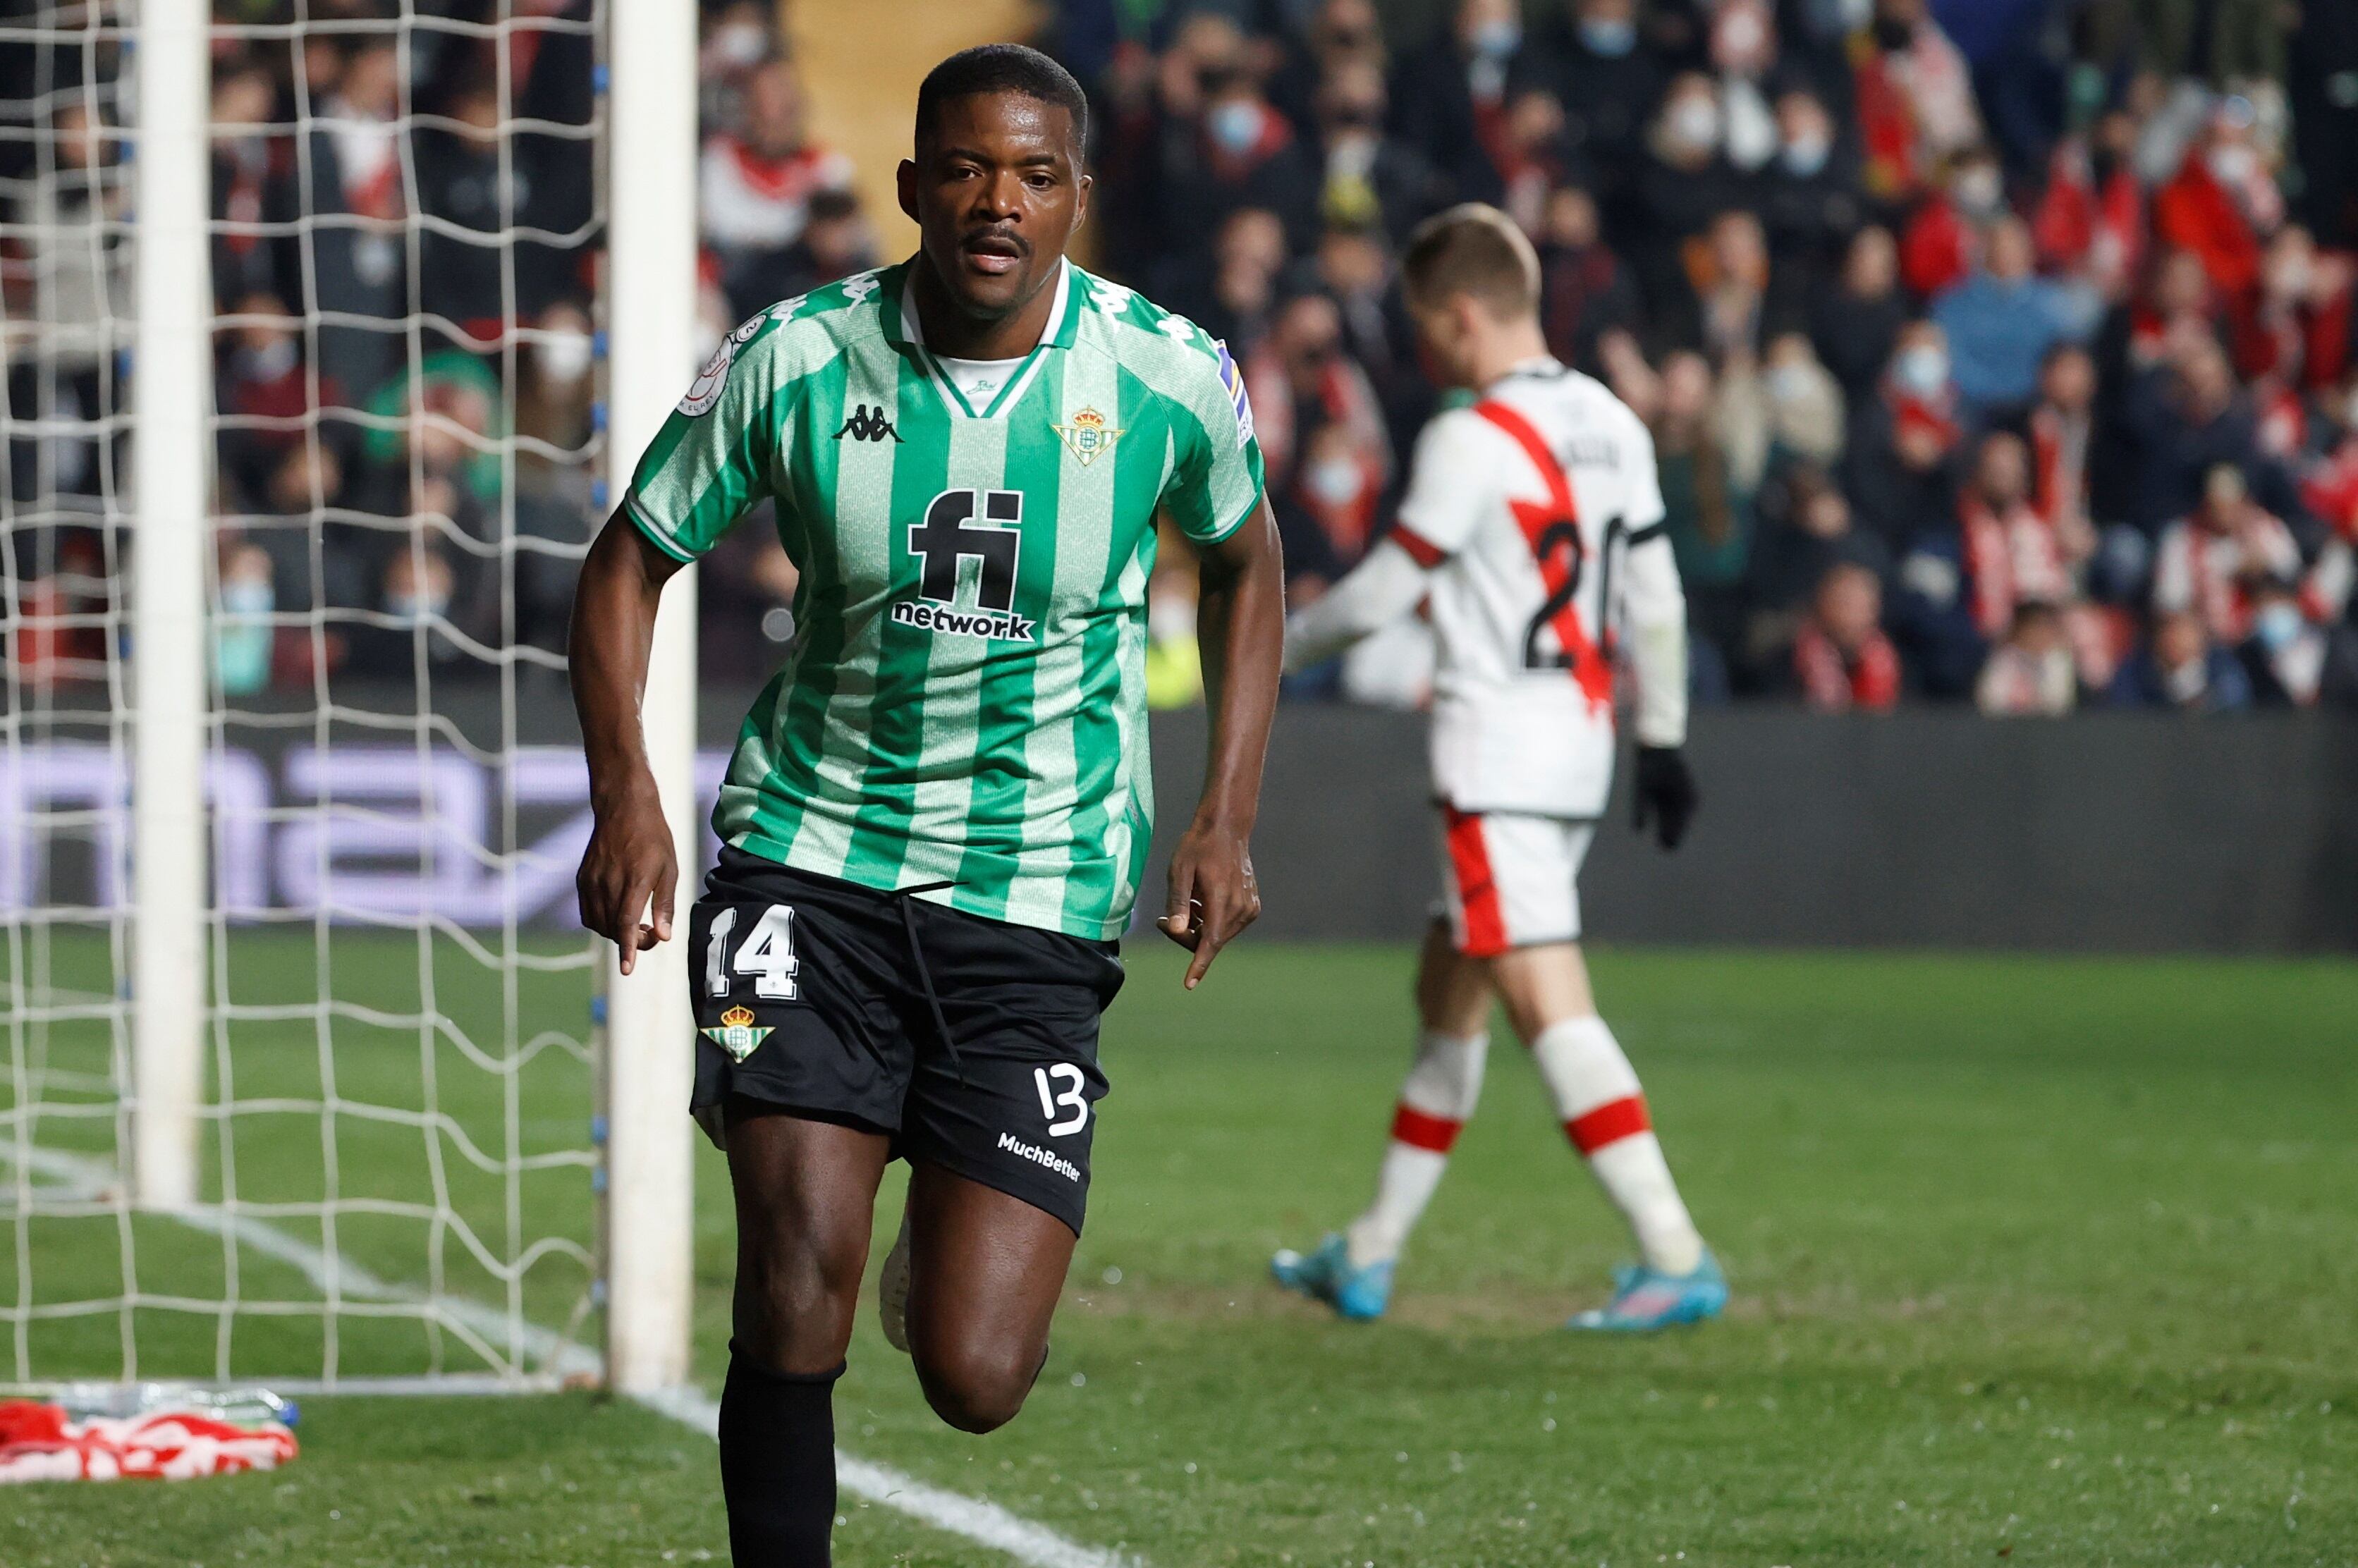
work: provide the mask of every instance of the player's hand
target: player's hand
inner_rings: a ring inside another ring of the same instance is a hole
[[[1167,936],[1195,953],[1183,981],[1185,989],[1195,989],[1221,948],[1260,915],[1261,903],[1245,837],[1223,827],[1199,820],[1189,827],[1174,851],[1170,865],[1167,912],[1155,922]]]
[[[669,827],[651,779],[623,795],[614,806],[595,809],[593,832],[576,880],[580,919],[586,928],[618,944],[622,973],[633,973],[638,953],[672,936],[677,866]],[[652,924],[642,923],[651,901]]]
[[[1635,830],[1643,836],[1651,818],[1655,825],[1659,843],[1666,850],[1675,849],[1682,840],[1700,803],[1700,795],[1681,748],[1639,746],[1637,752],[1637,768],[1633,793]]]

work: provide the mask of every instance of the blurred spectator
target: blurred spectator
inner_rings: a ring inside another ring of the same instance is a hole
[[[1898,334],[1908,319],[1908,305],[1897,287],[1896,247],[1888,230],[1873,225],[1861,229],[1849,242],[1838,285],[1822,290],[1810,309],[1811,334],[1818,353],[1855,405],[1870,396],[1884,375]]]
[[[707,16],[698,52],[698,69],[700,116],[706,124],[735,124],[745,115],[745,98],[752,77],[778,52],[777,9],[759,0],[732,0]]]
[[[2207,471],[2199,505],[2163,531],[2155,555],[2153,605],[2158,613],[2193,612],[2213,643],[2232,648],[2252,634],[2257,593],[2264,586],[2297,584],[2302,570],[2302,556],[2288,527],[2251,498],[2243,470],[2231,463],[2219,463]]]
[[[1920,298],[1931,298],[1964,279],[1979,261],[1985,228],[2006,211],[2004,175],[1995,153],[1985,146],[1963,149],[1948,164],[1945,182],[1938,192],[1917,207],[1900,235],[1900,275],[1909,290]]]
[[[2115,704],[2201,711],[2231,710],[2247,708],[2253,700],[2247,676],[2235,656],[2212,643],[2201,617],[2190,611],[2166,612],[2158,619],[2150,644],[2124,665],[2109,695]]]
[[[781,252],[801,241],[811,220],[813,200],[825,191],[849,191],[853,173],[849,158],[807,139],[801,81],[791,62],[773,59],[751,70],[743,81],[741,119],[736,128],[718,131],[705,140],[699,168],[699,208],[702,234],[726,273],[744,265],[754,255]]]
[[[1562,362],[1586,370],[1597,365],[1597,339],[1606,330],[1633,329],[1639,322],[1640,308],[1637,289],[1627,269],[1600,238],[1597,206],[1588,190],[1568,184],[1556,189],[1548,198],[1539,241],[1541,267],[1541,321],[1551,351]]]
[[[278,296],[259,290],[236,300],[233,309],[236,326],[216,344],[216,405],[224,420],[220,438],[222,476],[239,495],[259,494],[284,452],[307,439],[306,416],[315,406],[296,333],[297,323]],[[323,376],[319,403],[333,404],[340,400],[334,384]]]
[[[1319,431],[1329,424],[1342,427],[1352,452],[1376,475],[1379,486],[1390,481],[1390,447],[1381,406],[1363,369],[1344,352],[1341,317],[1334,302],[1322,293],[1302,293],[1281,306],[1269,336],[1243,367],[1272,493],[1296,482],[1295,463],[1309,452]]]
[[[1658,57],[1640,36],[1637,0],[1571,0],[1570,5],[1549,7],[1549,21],[1527,67],[1531,80],[1552,93],[1563,111],[1565,145],[1595,174],[1617,184],[1641,151],[1645,127],[1664,89],[1666,76]]]
[[[1319,84],[1352,66],[1368,66],[1382,73],[1388,63],[1381,18],[1372,0],[1319,0],[1297,47],[1288,49],[1286,59],[1268,82],[1270,102],[1293,124],[1307,124],[1314,119]]]
[[[1793,645],[1791,680],[1801,700],[1812,709],[1828,712],[1856,710],[1886,713],[1897,705],[1902,687],[1900,660],[1892,643],[1880,628],[1881,584],[1873,572],[1856,564],[1840,563],[1830,568],[1819,584]]]
[[[1871,23],[1855,58],[1856,106],[1866,150],[1866,185],[1870,195],[1886,201],[1900,200],[1916,191],[1931,168],[1981,139],[1981,127],[1967,63],[1931,16],[1926,0],[1874,0]]]
[[[2283,200],[2253,139],[2250,104],[2233,101],[2215,109],[2171,181],[2155,194],[2152,220],[2158,241],[2197,253],[2212,283],[2233,296],[2251,288],[2258,279],[2262,236],[2272,232],[2284,218]]]
[[[1267,209],[1281,220],[1291,250],[1307,251],[1316,232],[1322,183],[1316,161],[1300,135],[1265,99],[1241,33],[1214,13],[1197,13],[1187,23],[1194,68],[1183,85],[1166,87],[1166,110],[1160,133],[1157,231],[1164,255],[1195,254],[1231,213],[1245,206]]]
[[[2094,549],[2094,533],[2089,512],[2088,468],[2096,383],[2094,362],[2086,349],[2067,341],[2049,350],[2039,372],[2039,398],[2027,421],[2032,456],[2032,502],[2067,558],[2075,563],[2086,559]]]
[[[2047,187],[2031,219],[2041,265],[2082,278],[2109,299],[2120,297],[2136,277],[2145,250],[2145,195],[2131,164],[2136,122],[2124,112],[2103,114],[2090,133],[2059,142],[2050,164]]]
[[[1650,309],[1660,315],[1692,307],[1685,261],[1687,242],[1702,233],[1715,217],[1731,207],[1736,183],[1720,153],[1724,124],[1716,87],[1710,77],[1690,72],[1673,79],[1647,138],[1647,154],[1637,178],[1636,204],[1642,220],[1641,254],[1635,255]]]
[[[1725,444],[1714,427],[1715,388],[1712,366],[1701,354],[1682,351],[1670,355],[1663,364],[1661,405],[1652,422],[1668,535],[1676,554],[1692,629],[1718,650],[1734,646],[1741,633],[1742,585],[1747,571],[1752,535],[1751,494],[1733,483]]]
[[[1276,286],[1287,258],[1286,234],[1277,214],[1264,208],[1244,207],[1230,213],[1216,233],[1209,269],[1186,256],[1173,257],[1163,296],[1196,320],[1216,338],[1228,342],[1239,362],[1247,358],[1266,330],[1276,303]]]
[[[1508,81],[1523,51],[1522,24],[1518,0],[1457,0],[1453,23],[1444,35],[1406,54],[1397,66],[1390,98],[1393,134],[1419,152],[1451,182],[1456,200],[1497,200],[1504,192],[1496,152],[1502,143]]]
[[[2234,357],[2238,373],[2247,380],[2267,379],[2274,387],[2297,394],[2320,392],[2340,381],[2351,364],[2353,323],[2353,282],[2358,272],[2349,256],[2320,252],[2308,231],[2296,223],[2281,229],[2267,244],[2257,289],[2234,318]]]
[[[2032,599],[2017,606],[2005,641],[1992,652],[1975,684],[1975,705],[1985,715],[2060,717],[2071,711],[2078,695],[2075,665],[2060,611],[2054,604]]]
[[[276,629],[270,618],[276,608],[272,561],[267,552],[252,542],[237,543],[225,537],[228,546],[220,568],[218,612],[213,633],[214,675],[224,696],[246,697],[265,689],[270,678]]]
[[[2001,430],[1983,437],[1974,451],[1971,475],[1960,490],[1952,524],[1922,527],[1901,565],[1903,593],[1895,623],[1928,691],[1940,697],[1969,694],[1988,646],[2006,633],[2023,601],[2061,602],[2071,594],[2071,582],[2056,537],[2028,503],[2028,461],[2020,438]]]
[[[1411,143],[1384,135],[1386,101],[1383,73],[1374,61],[1349,60],[1334,67],[1316,93],[1318,150],[1323,168],[1318,211],[1326,226],[1354,229],[1379,225],[1396,244],[1404,242],[1410,229],[1448,201],[1448,186],[1443,177]]]
[[[855,195],[849,189],[821,189],[811,195],[802,232],[791,244],[777,248],[757,247],[741,254],[722,277],[731,319],[745,319],[780,300],[791,298],[878,265],[875,235]]]
[[[2140,482],[2130,520],[2152,531],[2186,510],[2205,493],[2212,471],[2223,464],[2241,470],[2246,481],[2263,467],[2256,426],[2249,400],[2238,386],[2225,352],[2205,327],[2188,325],[2175,331],[2167,362],[2137,378],[2130,387],[2123,416],[2137,445]]]
[[[1823,102],[1804,86],[1784,90],[1776,103],[1778,156],[1760,174],[1759,208],[1778,267],[1800,277],[1822,276],[1832,271],[1864,219],[1855,164]]]
[[[1989,224],[1982,268],[1940,295],[1931,312],[1948,340],[1956,385],[1969,406],[1984,414],[2026,405],[2036,389],[2039,365],[2057,341],[2084,340],[2093,330],[2101,302],[2092,289],[2075,289],[2035,276],[2033,243],[2028,225],[2008,214]]]
[[[1719,99],[1725,120],[1723,145],[1729,166],[1747,176],[1765,168],[1781,149],[1782,138],[1776,113],[1769,103],[1769,81],[1777,63],[1777,38],[1772,14],[1765,0],[1722,0],[1711,15],[1707,28],[1707,55],[1719,86]]]
[[[1771,490],[1779,503],[1759,505],[1760,524],[1747,584],[1748,617],[1736,670],[1739,688],[1779,684],[1773,673],[1765,680],[1756,680],[1753,673],[1789,664],[1795,637],[1819,584],[1836,564],[1865,567],[1881,580],[1891,571],[1891,557],[1879,541],[1855,529],[1848,501],[1825,471],[1804,464],[1790,470]]]
[[[1943,334],[1931,321],[1915,321],[1902,329],[1878,393],[1855,410],[1844,461],[1844,483],[1865,524],[1897,551],[1904,547],[1916,529],[1952,514],[1956,481],[1952,463],[1965,429]]]
[[[1715,364],[1724,368],[1734,362],[1748,365],[1757,360],[1762,344],[1770,283],[1769,258],[1760,222],[1751,212],[1738,207],[1715,215],[1689,269],[1698,305],[1697,341]]]
[[[356,401],[375,392],[401,350],[400,319],[406,311],[406,247],[400,222],[407,213],[402,161],[400,53],[390,38],[362,36],[346,58],[309,133],[308,185],[287,193],[287,213],[348,217],[358,222],[320,223],[308,238],[311,298],[305,303],[329,317],[317,329],[319,367],[324,381]]]

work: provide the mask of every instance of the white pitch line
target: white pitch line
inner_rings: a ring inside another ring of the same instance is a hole
[[[536,1324],[512,1325],[506,1314],[472,1299],[428,1294],[382,1280],[341,1254],[329,1253],[255,1217],[200,1208],[150,1212],[213,1235],[228,1237],[296,1269],[324,1291],[332,1272],[340,1294],[414,1304],[447,1325],[463,1329],[493,1345],[518,1344],[558,1377],[600,1374],[600,1357]],[[1141,1568],[1134,1557],[1081,1544],[987,1500],[934,1487],[890,1466],[856,1457],[838,1448],[838,1484],[844,1490],[1011,1557],[1032,1568]],[[115,1173],[104,1162],[56,1151],[21,1150],[25,1166],[88,1197],[103,1194],[115,1184]],[[692,1386],[633,1398],[644,1408],[716,1439],[719,1406]],[[0,1142],[0,1162],[15,1163],[21,1151]],[[434,1391],[423,1379],[415,1391]]]

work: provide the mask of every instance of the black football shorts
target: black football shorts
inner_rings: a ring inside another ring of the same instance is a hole
[[[720,1106],[732,1095],[771,1108],[890,1135],[895,1156],[931,1163],[1034,1205],[1079,1232],[1085,1214],[1096,1106],[1109,1087],[1097,1062],[1099,1019],[1124,979],[1117,945],[996,921],[918,899],[790,869],[731,847],[724,849],[690,917],[690,984],[699,1039],[692,1109],[709,1132],[719,1129]]]

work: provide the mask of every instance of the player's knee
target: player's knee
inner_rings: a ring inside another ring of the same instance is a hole
[[[1404,1087],[1403,1098],[1426,1113],[1462,1121],[1471,1117],[1478,1102],[1487,1058],[1487,1036],[1478,1033],[1468,1035],[1450,1034],[1428,1029],[1421,1034],[1417,1057]]]
[[[1020,1412],[1045,1357],[1033,1346],[993,1342],[981,1336],[950,1336],[947,1343],[914,1345],[917,1374],[929,1404],[946,1423],[968,1433],[982,1434],[1001,1427]]]
[[[839,1361],[848,1340],[860,1280],[863,1252],[856,1238],[803,1235],[744,1249],[740,1260],[735,1330],[741,1347],[772,1369],[791,1374],[823,1370]]]

